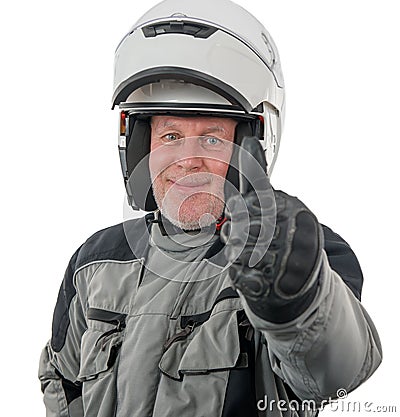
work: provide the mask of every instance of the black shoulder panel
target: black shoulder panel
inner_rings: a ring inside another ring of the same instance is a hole
[[[99,231],[93,235],[85,242],[80,251],[77,261],[76,269],[77,269],[86,264],[96,261],[109,259],[122,261],[127,260],[134,259],[134,256],[127,242],[124,232],[124,227],[122,223],[110,227]]]
[[[65,342],[66,335],[69,324],[69,307],[72,300],[75,295],[76,291],[73,285],[73,278],[76,262],[80,248],[72,256],[65,273],[64,278],[59,291],[56,305],[54,310],[52,328],[51,348],[56,352],[59,352],[62,348]]]
[[[73,283],[73,278],[77,269],[89,263],[104,260],[110,260],[127,261],[135,259],[142,256],[148,245],[147,227],[149,215],[145,218],[135,219],[107,228],[96,233],[87,240],[73,255],[66,270],[59,292],[58,297],[53,317],[51,346],[56,353],[61,350],[65,343],[68,327],[70,323],[69,314],[70,304],[76,293],[76,290]]]
[[[332,231],[329,227],[322,225],[324,234],[325,244],[325,248],[331,268],[338,273],[357,298],[360,300],[361,296],[363,281],[363,275],[358,261],[354,253],[346,241],[342,239],[339,235]]]

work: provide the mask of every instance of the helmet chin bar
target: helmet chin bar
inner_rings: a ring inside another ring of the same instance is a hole
[[[226,117],[235,118],[238,122],[235,133],[234,143],[240,145],[242,140],[246,136],[255,136],[263,141],[264,123],[262,116],[256,115],[241,115],[241,117],[232,117],[232,114],[222,113],[205,113],[197,109],[196,112],[185,112],[175,109],[175,111],[154,112],[144,113],[131,113],[131,110],[123,110],[120,112],[119,135],[119,141],[118,145],[120,161],[129,205],[135,210],[153,211],[158,208],[153,196],[152,189],[152,185],[148,162],[150,151],[150,139],[151,133],[150,120],[152,115],[169,114],[173,114],[182,117],[188,116],[217,117]],[[232,185],[238,189],[239,185],[239,176],[237,170],[237,156],[235,151],[231,158],[231,162],[226,175],[226,182],[229,183],[229,187],[225,187],[225,198],[228,198],[228,189],[232,190]],[[135,170],[135,176],[131,175]]]

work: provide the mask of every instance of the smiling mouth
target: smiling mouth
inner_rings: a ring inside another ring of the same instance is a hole
[[[168,181],[171,186],[170,190],[175,190],[182,193],[187,194],[187,193],[191,194],[203,192],[206,192],[211,182],[209,178],[198,178],[192,177],[185,178],[176,179],[178,180],[170,179]]]
[[[206,188],[208,184],[208,182],[198,183],[199,182],[194,183],[192,182],[184,183],[178,182],[174,182],[171,187],[171,189],[174,189],[181,192],[193,194],[194,193],[206,191]]]
[[[176,186],[180,187],[193,188],[202,187],[209,184],[209,181],[205,180],[200,180],[202,181],[196,180],[197,181],[189,180],[179,180],[177,181],[173,181],[173,185]]]

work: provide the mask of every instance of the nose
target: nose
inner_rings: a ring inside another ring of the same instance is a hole
[[[183,142],[176,157],[178,159],[176,163],[177,166],[187,171],[193,171],[201,168],[204,163],[204,159],[203,150],[199,144],[199,141],[194,138],[186,138]]]

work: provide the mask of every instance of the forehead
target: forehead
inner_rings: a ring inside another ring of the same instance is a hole
[[[207,116],[196,117],[163,116],[152,116],[151,123],[152,130],[156,132],[164,129],[173,128],[181,130],[207,130],[207,129],[224,132],[229,135],[233,134],[235,128],[237,123],[234,119],[217,117],[205,117]]]

